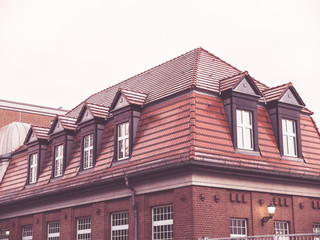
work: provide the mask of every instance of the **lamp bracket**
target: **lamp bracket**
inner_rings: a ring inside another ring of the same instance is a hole
[[[261,226],[264,226],[264,223],[268,222],[269,220],[270,219],[274,216],[269,216],[267,217],[263,217],[261,220]]]

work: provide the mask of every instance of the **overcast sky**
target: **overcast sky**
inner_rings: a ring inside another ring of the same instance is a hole
[[[138,1],[76,0],[0,0],[0,99],[22,102],[52,107],[61,107],[71,109],[92,94],[193,49],[198,47],[202,47],[241,70],[248,70],[250,75],[269,86],[274,86],[292,82],[309,109],[315,112],[314,118],[320,127],[320,1],[316,0],[268,0],[264,1],[254,0],[231,1],[201,0],[192,1],[184,0]]]

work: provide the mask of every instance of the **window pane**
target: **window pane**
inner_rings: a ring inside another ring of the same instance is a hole
[[[283,149],[283,154],[289,156],[297,156],[297,149],[296,130],[296,126],[295,121],[286,119],[282,119],[282,129]]]
[[[230,222],[230,228],[231,234],[230,232],[230,237],[245,237],[247,234],[247,228],[246,219],[231,219]]]
[[[29,183],[31,184],[36,183],[37,179],[37,160],[38,162],[37,157],[38,159],[37,154],[33,154],[29,156],[31,157],[30,158],[29,165],[30,163],[29,172]]]
[[[84,137],[84,142],[83,159],[83,169],[93,168],[93,134],[91,134]]]
[[[173,240],[173,209],[171,205],[169,206],[165,206],[157,207],[153,208],[153,223],[152,221],[153,227],[153,240]]]
[[[118,155],[118,160],[121,160],[129,157],[129,124],[127,121],[126,123],[120,124],[118,126],[118,132],[117,145],[118,151],[117,149]]]
[[[54,169],[54,177],[57,177],[62,175],[63,173],[63,145],[60,145],[55,147],[55,152]]]
[[[237,109],[236,111],[237,119],[237,147],[240,148],[253,150],[253,133],[252,118],[252,114],[251,112]]]
[[[22,240],[32,240],[33,231],[32,229],[32,225],[28,225],[30,226],[26,226],[22,227]]]
[[[111,239],[114,240],[128,240],[128,229],[129,227],[128,212],[121,212],[119,213],[115,213],[111,215]]]
[[[81,218],[77,220],[77,240],[91,240],[91,218],[87,217],[88,218]]]

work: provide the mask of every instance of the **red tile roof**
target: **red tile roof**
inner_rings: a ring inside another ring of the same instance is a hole
[[[93,116],[94,117],[106,119],[108,117],[110,108],[109,106],[99,105],[101,104],[88,103],[84,103],[82,111],[85,109],[88,109]],[[82,114],[79,114],[79,118],[80,116]],[[79,122],[79,119],[78,120]]]
[[[239,82],[240,81],[243,79],[246,74],[245,72],[238,74],[234,76],[223,79],[220,82],[220,92],[222,92],[226,90],[234,88]]]
[[[269,88],[264,91],[263,92],[264,97],[266,102],[269,102],[275,100],[279,100],[290,86],[292,86],[292,83],[289,83],[285,84],[271,88]]]
[[[28,158],[27,152],[22,149],[11,161],[3,181],[0,185],[0,203],[48,193],[54,193],[61,190],[79,186],[93,184],[127,174],[156,169],[170,165],[179,166],[185,163],[236,169],[240,169],[252,172],[293,176],[319,180],[320,165],[319,161],[320,149],[320,135],[312,118],[303,112],[300,117],[301,127],[302,151],[304,162],[283,160],[280,155],[274,135],[269,116],[264,104],[260,103],[258,107],[258,129],[260,156],[241,154],[234,150],[224,108],[219,92],[220,83],[224,89],[233,84],[237,79],[222,80],[242,73],[240,71],[204,50],[199,48],[120,83],[91,96],[84,102],[68,113],[69,117],[57,116],[55,121],[60,121],[65,129],[76,130],[76,118],[84,105],[97,116],[106,116],[107,111],[119,89],[133,104],[144,104],[133,148],[132,155],[128,163],[117,165],[112,165],[114,150],[114,123],[112,118],[108,119],[104,131],[95,165],[93,171],[85,174],[79,174],[81,167],[81,134],[76,133],[67,162],[63,178],[59,181],[50,181],[52,170],[52,143],[49,144],[45,159],[40,174],[38,182],[33,188],[25,188],[27,180]],[[284,85],[270,89],[253,79],[268,101],[279,98],[289,85]],[[205,94],[198,91],[189,91],[170,99],[145,106],[149,103],[193,87],[211,91],[211,94]]]
[[[148,95],[147,93],[143,93],[138,91],[126,89],[124,88],[120,88],[119,90],[126,98],[130,104],[142,105],[144,104],[146,100]]]
[[[77,119],[69,116],[61,115],[57,115],[53,122],[53,123],[50,127],[49,134],[51,134],[54,129],[55,126],[57,122],[60,122],[64,130],[70,130],[75,131],[77,127],[76,123]]]
[[[216,92],[219,92],[219,81],[229,76],[232,76],[242,72],[209,52],[201,48],[198,48],[171,60],[148,70],[142,73],[92,95],[68,113],[67,115],[73,117],[77,117],[81,109],[84,102],[102,104],[106,106],[110,106],[119,88],[130,89],[148,94],[145,104],[152,102],[190,88],[193,86],[204,89]]]
[[[47,140],[49,139],[49,135],[48,135],[50,128],[35,126],[31,126],[32,130],[34,133],[37,139],[42,139]]]

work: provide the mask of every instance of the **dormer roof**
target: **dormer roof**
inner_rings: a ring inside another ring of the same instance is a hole
[[[49,138],[49,132],[50,128],[43,127],[37,126],[31,126],[31,128],[29,130],[25,140],[25,144],[35,141],[40,140],[48,140]]]
[[[50,126],[49,135],[55,133],[65,130],[68,130],[75,131],[77,127],[76,123],[77,119],[72,117],[57,115],[53,121],[52,125]]]
[[[295,105],[305,106],[305,104],[293,86],[291,82],[286,84],[267,89],[263,91],[263,95],[265,99],[266,103],[274,101],[284,102],[285,103]]]
[[[149,94],[138,91],[129,89],[121,88],[119,88],[117,92],[111,105],[111,110],[112,110],[123,107],[129,105],[134,105],[143,106]]]
[[[259,89],[256,84],[250,76],[247,71],[246,71],[239,74],[234,75],[234,76],[223,79],[220,82],[220,93],[231,89],[234,91],[240,92],[253,95],[262,95]]]
[[[78,117],[76,123],[78,123],[90,120],[90,119],[97,118],[105,119],[108,117],[110,108],[109,106],[99,105],[101,104],[89,103],[85,103],[82,108]]]

